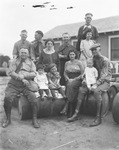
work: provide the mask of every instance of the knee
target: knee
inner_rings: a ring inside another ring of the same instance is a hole
[[[28,96],[29,101],[36,102],[36,96],[34,92],[30,92]]]

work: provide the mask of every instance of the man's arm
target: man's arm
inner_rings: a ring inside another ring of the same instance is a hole
[[[16,44],[15,42],[13,49],[13,58],[17,58],[18,54],[17,42]]]

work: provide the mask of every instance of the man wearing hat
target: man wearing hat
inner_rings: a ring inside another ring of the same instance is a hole
[[[36,75],[36,69],[35,65],[31,59],[27,57],[29,57],[29,53],[28,49],[24,49],[22,48],[19,52],[19,57],[17,59],[13,59],[13,60],[10,64],[8,75],[12,77],[8,83],[7,87],[5,91],[4,105],[4,109],[6,114],[6,120],[3,122],[2,127],[4,128],[11,124],[11,115],[12,103],[15,98],[21,93],[25,96],[26,96],[31,105],[32,111],[32,119],[33,125],[35,128],[39,128],[39,125],[37,121],[37,104],[36,97],[33,91],[29,88],[28,89],[31,80],[33,80]]]
[[[97,87],[98,88],[94,89],[94,94],[97,104],[97,113],[96,118],[90,126],[92,127],[101,124],[102,120],[101,112],[102,102],[103,98],[102,100],[102,93],[108,91],[109,87],[110,89],[111,72],[110,61],[106,57],[101,54],[101,47],[99,43],[95,43],[97,44],[92,45],[90,49],[92,51],[93,57],[94,66],[98,71],[97,85]],[[68,120],[69,122],[74,121],[77,119],[80,107],[83,100],[85,96],[88,92],[88,88],[83,86],[79,88],[79,91],[77,104],[74,115],[70,118]]]
[[[26,30],[22,30],[20,34],[21,39],[14,44],[13,53],[13,58],[17,58],[19,55],[19,53],[20,49],[24,48],[29,50],[30,55],[31,57],[32,47],[32,46],[30,42],[26,40],[27,36],[27,31]]]
[[[32,59],[35,63],[38,59],[39,57],[39,55],[42,51],[44,49],[43,40],[42,42],[43,32],[39,30],[38,29],[35,33],[35,39],[32,43]]]
[[[91,29],[92,31],[92,39],[95,40],[99,37],[99,35],[96,27],[91,25],[92,18],[93,14],[91,13],[86,13],[85,16],[85,22],[86,20],[85,25],[81,26],[78,31],[78,38],[77,36],[78,39],[76,47],[77,51],[81,52],[80,51],[80,46],[81,40],[84,40],[85,38],[84,34],[85,36],[85,32],[87,29]]]

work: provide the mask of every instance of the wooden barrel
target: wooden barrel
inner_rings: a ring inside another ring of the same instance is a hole
[[[119,124],[119,94],[118,92],[114,99],[112,107],[112,115],[115,122]]]
[[[87,96],[83,102],[82,107],[84,108],[81,109],[83,114],[91,115],[95,116],[97,111],[97,105],[96,100],[93,93],[89,93],[89,95]],[[109,97],[107,92],[103,92],[102,95],[102,100],[103,98],[102,103],[102,109],[101,114],[103,118],[107,113],[109,109]]]
[[[38,115],[38,118],[43,117],[53,116],[58,115],[63,108],[65,104],[65,100],[62,98],[61,98],[54,100],[46,98],[43,101],[39,98],[41,97],[37,98]],[[22,96],[21,96],[18,103],[18,112],[21,120],[28,119],[32,118],[32,110],[30,104],[27,100],[26,97]]]

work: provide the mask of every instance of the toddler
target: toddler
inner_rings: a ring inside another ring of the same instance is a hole
[[[46,72],[44,72],[44,68],[43,65],[39,65],[37,68],[37,74],[35,78],[34,77],[34,81],[38,84],[39,89],[39,93],[40,93],[42,100],[44,97],[44,90],[45,92],[49,98],[50,96],[50,94],[48,86],[48,80],[46,74]]]
[[[55,64],[50,64],[48,67],[48,75],[47,73],[49,84],[49,88],[51,91],[52,96],[55,98],[57,98],[55,92],[55,90],[58,90],[59,94],[60,92],[61,94],[65,99],[66,97],[64,91],[62,88],[62,86],[60,84],[60,80],[61,76],[60,75],[58,71],[57,73],[57,68]]]
[[[93,66],[93,59],[91,58],[90,57],[87,61],[87,67],[85,68],[84,75],[84,80],[81,82],[84,84],[86,84],[89,90],[92,90],[97,88],[97,83],[96,85],[98,74],[98,72],[96,68],[94,67]]]

